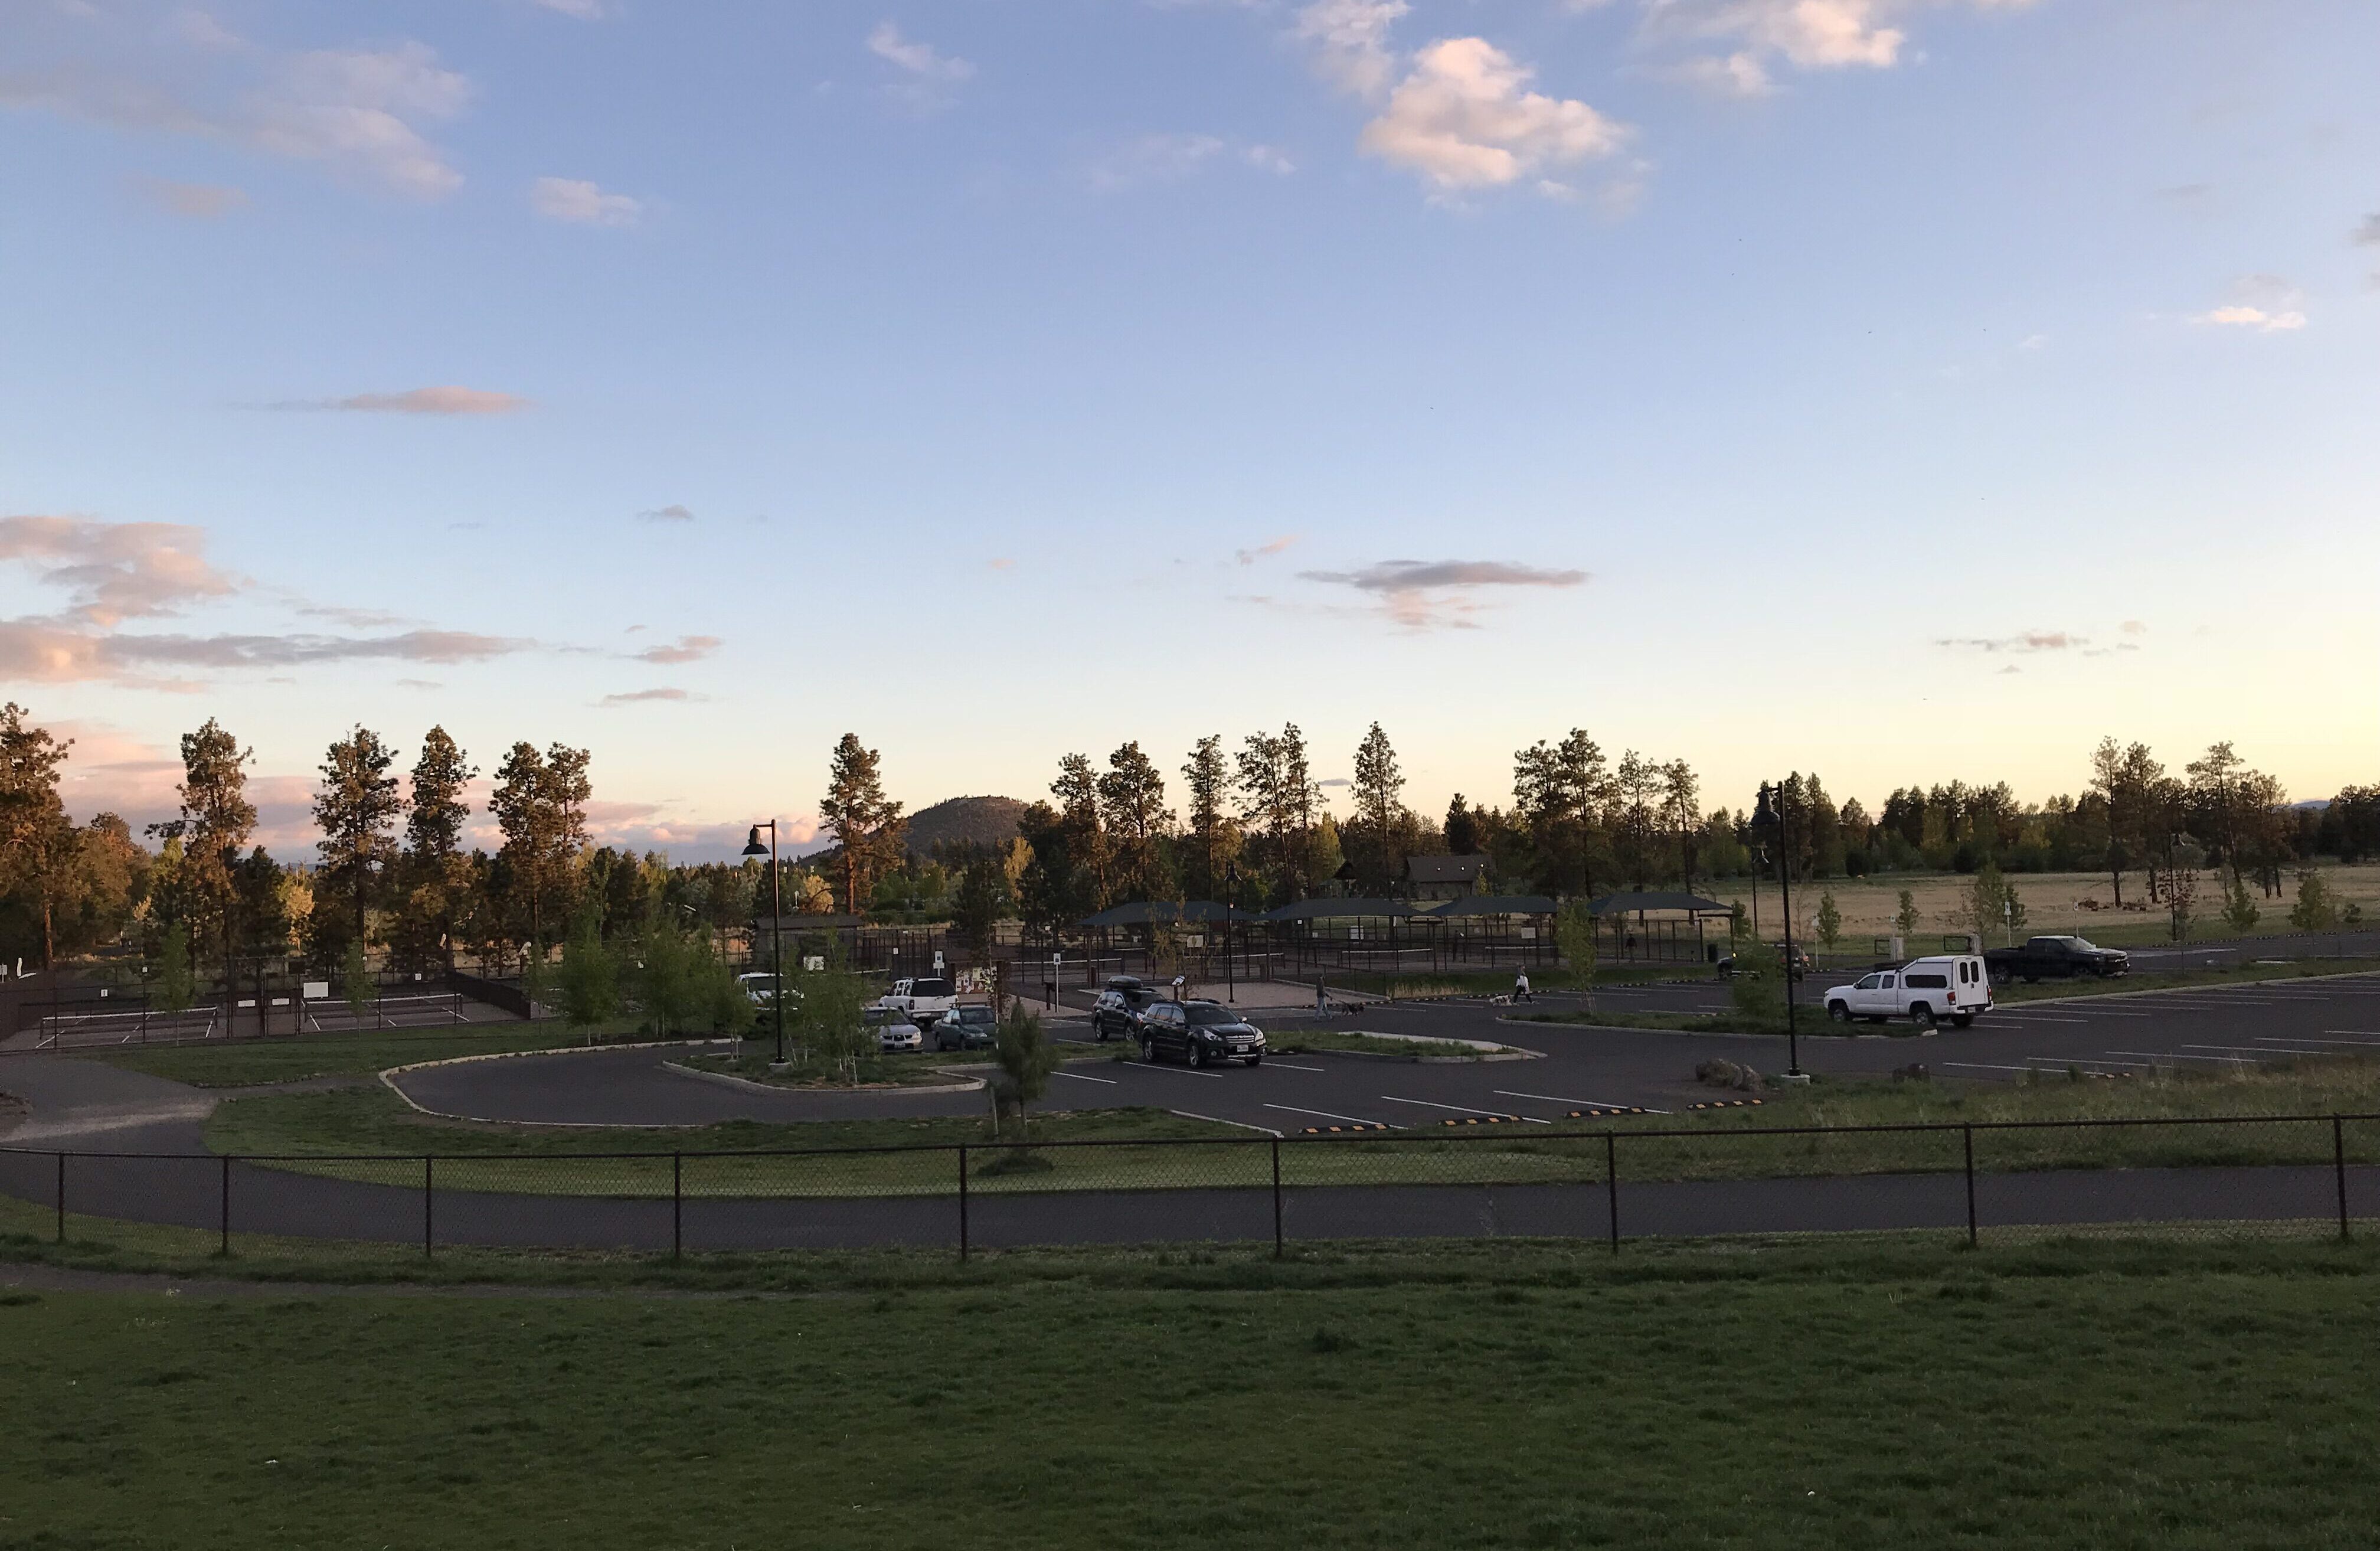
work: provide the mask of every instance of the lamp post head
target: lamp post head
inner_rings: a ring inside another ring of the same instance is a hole
[[[1759,788],[1757,808],[1751,823],[1755,829],[1764,830],[1775,827],[1779,821],[1778,788],[1765,783]]]
[[[759,824],[753,824],[750,829],[747,846],[743,849],[742,855],[748,857],[761,857],[769,854],[769,848],[761,843],[759,834]]]

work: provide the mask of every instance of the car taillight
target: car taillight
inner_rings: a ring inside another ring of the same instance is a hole
[[[1955,1005],[1957,998],[1957,995],[1955,991],[1950,991],[1948,995],[1947,1000],[1949,1004]]]

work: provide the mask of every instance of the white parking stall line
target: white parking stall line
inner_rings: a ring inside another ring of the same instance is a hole
[[[2246,1052],[2256,1054],[2323,1054],[2323,1051],[2262,1044],[2248,1046],[2209,1044],[2188,1044],[2183,1048],[2219,1051]]]
[[[2143,1056],[2153,1061],[2168,1061],[2188,1059],[2234,1064],[2253,1064],[2244,1057],[2234,1056],[2208,1056],[2193,1055],[2183,1052],[2155,1052],[2110,1051],[2112,1055]]]
[[[2061,1009],[2061,1015],[2093,1018],[2119,1018],[2147,1019],[2158,1016],[2153,1013],[2085,1007],[2066,1007]]]
[[[1545,1124],[1553,1123],[1537,1117],[1515,1115],[1506,1112],[1492,1111],[1389,1095],[1381,1095],[1383,1102],[1393,1102],[1451,1111],[1456,1113]]]
[[[2029,1062],[2039,1062],[2058,1066],[2144,1066],[2154,1069],[2154,1063],[2143,1061],[2113,1059],[2106,1056],[2079,1058],[2029,1056],[2024,1058]]]
[[[1158,1063],[1142,1061],[1130,1061],[1123,1064],[1143,1069],[1170,1071],[1176,1074],[1220,1080],[1222,1074],[1187,1068],[1163,1066]]]
[[[2030,1071],[2035,1069],[2031,1067],[1987,1063],[1973,1063],[1945,1061],[1937,1064],[1945,1068],[1958,1068],[1963,1069],[1975,1069],[2014,1071]]]
[[[2088,1019],[2058,1015],[2034,1013],[1995,1014],[1996,1020],[2011,1020],[2033,1022],[2080,1024],[2089,1022]]]
[[[1646,1106],[1635,1106],[1553,1095],[1547,1095],[1499,1090],[1495,1092],[1498,1096],[1510,1096],[1552,1103],[1573,1105],[1586,1108],[1642,1108],[1651,1114],[1669,1114],[1672,1111]]]
[[[1389,1129],[1402,1129],[1367,1117],[1359,1117],[1278,1104],[1267,1103],[1264,1107],[1289,1113],[1314,1116],[1325,1118],[1368,1126],[1383,1126]]]
[[[2369,1031],[2350,1031],[2330,1030],[2324,1032],[2328,1035],[2346,1037],[2380,1038],[2380,1032]]]
[[[2326,1038],[2315,1036],[2264,1036],[2267,1038],[2277,1037],[2289,1037],[2301,1043],[2316,1044],[2366,1046],[2380,1045],[2380,1038]]]
[[[1059,1069],[1053,1072],[1053,1075],[1070,1078],[1079,1081],[1087,1081],[1109,1085],[1118,1085],[1118,1080],[1090,1076]]]
[[[1215,1124],[1258,1131],[1278,1138],[1283,1137],[1286,1133],[1275,1129],[1173,1108],[1170,1113],[1184,1117],[1205,1121]]]
[[[1311,1072],[1323,1072],[1329,1069],[1324,1068],[1298,1065],[1285,1062],[1268,1056],[1264,1063],[1267,1068]]]

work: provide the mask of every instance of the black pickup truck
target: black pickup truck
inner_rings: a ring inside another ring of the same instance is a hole
[[[1984,956],[1991,978],[2003,983],[2019,978],[2030,983],[2047,978],[2070,978],[2086,975],[2105,977],[2125,974],[2129,969],[2129,956],[2122,951],[2099,947],[2083,938],[2072,935],[2043,935],[2031,938],[2022,946],[1986,950]]]

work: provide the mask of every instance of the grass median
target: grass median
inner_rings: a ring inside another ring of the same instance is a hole
[[[907,1270],[858,1257],[783,1301],[577,1298],[216,1297],[66,1291],[0,1293],[11,1381],[0,1389],[0,1545],[226,1551],[303,1545],[632,1548],[776,1545],[905,1547],[1635,1546],[2155,1546],[2161,1551],[2301,1551],[2366,1545],[2380,1333],[2372,1251],[2306,1246],[2049,1246],[1972,1255],[1917,1244],[1683,1250],[1612,1267],[1578,1247],[1502,1243],[1265,1261],[1221,1252],[1021,1258]]]
[[[368,1078],[395,1066],[470,1056],[580,1047],[589,1043],[588,1034],[556,1023],[521,1022],[449,1029],[370,1031],[168,1045],[130,1046],[101,1052],[74,1051],[75,1056],[201,1087],[241,1087],[333,1077]],[[598,1030],[598,1040],[608,1043],[642,1037],[625,1028]]]

